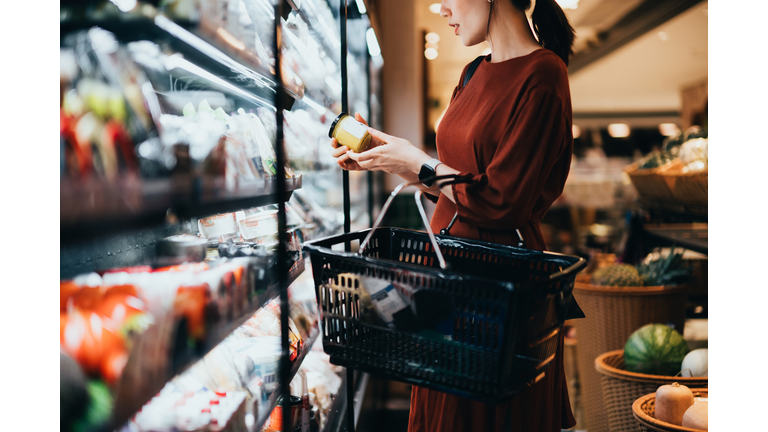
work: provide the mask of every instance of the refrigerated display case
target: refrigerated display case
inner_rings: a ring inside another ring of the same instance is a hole
[[[269,0],[71,1],[60,3],[61,114],[60,247],[62,430],[127,429],[172,430],[181,420],[193,422],[185,409],[208,397],[208,404],[193,416],[196,427],[217,430],[223,420],[233,430],[261,430],[316,339],[318,326],[307,314],[294,316],[296,304],[288,300],[288,286],[304,274],[303,240],[342,232],[345,220],[342,173],[327,150],[329,125],[344,107],[343,94],[354,95],[354,109],[367,115],[367,58],[350,56],[355,78],[343,81],[341,32],[347,19],[338,2],[297,0],[276,4]],[[186,377],[202,364],[231,357],[235,337],[268,310],[278,319],[268,331],[256,330],[240,344],[269,343],[282,366],[270,386],[250,387],[232,381],[230,389],[212,389]],[[367,225],[366,194],[354,192],[351,206],[357,224]],[[147,415],[167,411],[166,401],[173,401],[176,417]],[[354,185],[366,190],[365,179],[355,179]]]

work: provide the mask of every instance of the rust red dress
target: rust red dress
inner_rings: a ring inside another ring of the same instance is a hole
[[[527,55],[496,63],[490,63],[490,56],[481,62],[466,87],[454,90],[450,105],[441,122],[437,134],[438,157],[442,162],[466,175],[473,175],[475,183],[452,186],[457,205],[441,194],[430,225],[435,232],[447,226],[458,210],[458,218],[451,230],[452,236],[512,245],[518,244],[515,229],[520,229],[526,248],[541,250],[546,248],[540,229],[540,223],[546,211],[562,192],[569,170],[573,146],[571,101],[566,66],[558,56],[548,49],[539,49]],[[415,386],[411,395],[409,432],[439,431],[443,432],[468,431],[556,432],[575,425],[569,402],[563,365],[563,335],[555,359],[542,380],[512,400],[495,406]]]

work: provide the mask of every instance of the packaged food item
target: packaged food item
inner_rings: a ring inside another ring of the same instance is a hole
[[[222,214],[209,216],[198,220],[198,229],[203,237],[209,239],[235,233],[239,230],[235,213],[226,213]]]
[[[294,430],[302,432],[309,432],[310,424],[310,418],[311,408],[309,398],[309,394],[306,374],[303,369],[299,369],[291,383],[291,394],[300,395],[302,402],[299,415],[299,419]]]
[[[244,240],[250,240],[262,238],[269,236],[275,236],[278,231],[277,210],[269,210],[247,216],[243,210],[236,213],[236,217],[239,227],[239,231]]]
[[[169,236],[157,243],[156,252],[157,256],[156,261],[157,265],[162,266],[166,266],[179,265],[188,262],[197,262],[204,261],[206,256],[206,241],[196,236],[187,234]]]
[[[185,374],[184,378],[178,378],[170,382],[137,413],[130,422],[141,432],[170,432],[181,431],[208,432],[233,431],[246,430],[245,421],[245,407],[246,393],[238,391],[211,390],[189,375]]]
[[[343,274],[338,277],[343,277],[360,284],[362,290],[366,295],[361,296],[362,304],[369,309],[373,308],[378,316],[384,324],[393,329],[397,328],[395,321],[395,317],[397,314],[400,321],[404,320],[410,310],[409,306],[392,283],[375,278],[365,277],[359,277],[349,274]]]
[[[283,406],[282,397],[279,399],[277,404],[271,414],[267,424],[263,430],[267,432],[291,432],[295,430],[298,423],[301,409],[303,403],[301,397],[291,395],[289,407],[290,411],[289,418],[291,422],[290,427],[286,428],[283,425]]]
[[[280,337],[267,336],[253,338],[228,340],[226,346],[231,354],[231,358],[241,382],[251,383],[255,377],[259,377],[264,390],[268,395],[277,389],[277,377],[280,357],[282,353]]]
[[[347,147],[354,152],[359,153],[366,151],[370,145],[372,137],[368,132],[365,125],[357,121],[354,117],[350,116],[346,113],[341,113],[333,122],[329,131],[329,138],[335,138],[342,145]]]

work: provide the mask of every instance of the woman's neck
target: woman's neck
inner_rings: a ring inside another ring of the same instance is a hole
[[[496,10],[490,22],[489,34],[487,40],[491,49],[492,57],[491,62],[496,63],[529,54],[541,47],[534,36],[525,13],[514,8],[509,1],[494,0]]]

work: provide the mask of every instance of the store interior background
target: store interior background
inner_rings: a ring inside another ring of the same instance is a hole
[[[576,31],[575,54],[568,67],[574,119],[574,157],[563,195],[547,213],[542,228],[548,248],[553,251],[592,257],[599,253],[619,253],[627,240],[631,218],[648,217],[636,205],[636,194],[623,168],[662,145],[666,137],[695,125],[707,128],[708,64],[708,2],[673,0],[559,0]],[[486,44],[465,48],[444,19],[429,9],[437,0],[375,0],[366,2],[382,53],[380,101],[382,130],[388,134],[404,138],[429,152],[434,152],[436,126],[446,109],[463,68],[477,56],[489,52]],[[406,430],[410,389],[408,385],[371,379],[358,429],[364,432]],[[418,229],[423,229],[411,195],[400,197],[387,215],[387,224]],[[705,325],[686,324],[686,332],[697,332],[696,338],[706,340],[706,310],[700,314]],[[573,384],[570,392],[578,423],[573,430],[585,430],[578,404],[578,391]],[[390,191],[400,182],[398,177],[378,174],[384,194]],[[698,261],[704,272],[703,289],[706,293],[706,257],[689,251],[686,258]],[[571,383],[573,365],[567,357],[566,368]],[[379,195],[375,209],[379,208],[383,197]],[[428,213],[433,207],[425,200]],[[692,222],[707,222],[705,217]]]

